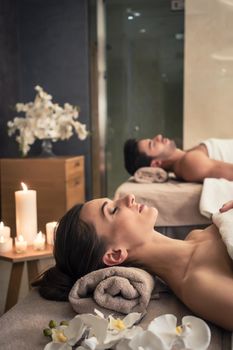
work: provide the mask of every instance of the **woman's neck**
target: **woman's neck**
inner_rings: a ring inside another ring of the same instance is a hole
[[[163,235],[156,231],[149,241],[146,241],[143,246],[138,248],[132,255],[132,258],[142,264],[150,272],[157,275],[170,285],[169,280],[182,278],[185,274],[191,257],[194,250],[194,245],[192,241],[184,241],[170,238]]]

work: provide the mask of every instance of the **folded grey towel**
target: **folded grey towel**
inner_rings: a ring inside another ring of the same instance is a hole
[[[141,269],[130,267],[116,266],[102,269],[90,273],[79,279],[74,285],[69,294],[69,300],[74,310],[78,313],[86,313],[93,312],[95,308],[99,309],[99,307],[125,314],[132,312],[140,312],[144,313],[150,300],[155,283],[154,278],[147,272]]]
[[[140,167],[134,174],[134,180],[139,183],[159,183],[166,182],[168,179],[168,174],[164,169],[157,167]]]

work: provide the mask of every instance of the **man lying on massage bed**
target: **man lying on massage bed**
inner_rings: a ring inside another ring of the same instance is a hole
[[[125,168],[132,176],[138,168],[145,167],[159,167],[169,171],[174,172],[177,177],[184,180],[193,182],[195,181],[202,182],[206,178],[224,178],[228,180],[233,180],[233,140],[223,139],[211,139],[204,141],[195,147],[187,151],[177,148],[174,141],[164,137],[161,135],[157,135],[151,139],[142,139],[140,140],[130,139],[125,142],[124,149]]]
[[[156,208],[136,203],[134,195],[129,195],[115,201],[105,198],[92,200],[82,205],[76,205],[65,214],[57,227],[54,251],[56,265],[48,270],[38,282],[40,294],[47,299],[56,300],[68,300],[70,291],[77,280],[89,273],[104,267],[119,265],[136,266],[146,270],[152,274],[160,277],[173,291],[180,300],[197,315],[216,324],[221,327],[233,331],[233,263],[217,227],[213,224],[205,229],[191,231],[184,241],[167,237],[154,230],[158,213]],[[233,200],[221,209],[222,213],[216,214],[221,217],[233,213]]]

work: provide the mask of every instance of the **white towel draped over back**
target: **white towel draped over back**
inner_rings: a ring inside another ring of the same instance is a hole
[[[208,153],[210,159],[218,160],[230,163],[233,163],[233,139],[218,139],[212,138],[202,142],[207,147]]]

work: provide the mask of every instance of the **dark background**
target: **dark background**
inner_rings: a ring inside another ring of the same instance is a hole
[[[33,101],[36,93],[34,89],[36,85],[42,86],[44,90],[53,96],[53,101],[62,105],[66,102],[80,106],[81,110],[79,120],[87,125],[87,129],[91,131],[90,118],[90,105],[88,23],[88,1],[81,0],[0,0],[0,158],[20,157],[19,148],[14,135],[9,137],[7,131],[7,122],[13,119],[17,114],[14,107],[17,102],[25,102]],[[86,196],[89,200],[91,196],[91,137],[81,142],[75,134],[70,140],[53,143],[54,152],[57,156],[66,155],[84,155],[86,167]],[[28,156],[35,157],[41,153],[41,141],[37,140],[32,146]]]

